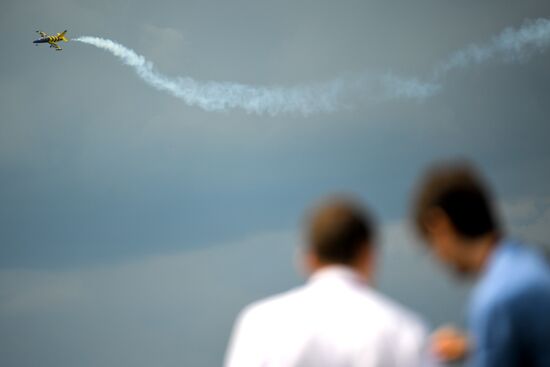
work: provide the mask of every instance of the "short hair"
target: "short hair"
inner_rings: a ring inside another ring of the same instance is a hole
[[[308,219],[307,241],[310,249],[322,262],[349,265],[355,260],[361,249],[365,246],[371,246],[374,233],[372,219],[367,210],[348,198],[338,197],[331,197],[323,202],[315,208]]]
[[[493,211],[491,194],[477,170],[468,161],[450,161],[436,164],[428,169],[418,187],[413,205],[413,216],[416,227],[421,235],[425,237],[427,233],[426,224],[429,213],[434,209],[440,209],[447,215],[458,234],[469,239],[474,239],[491,232],[498,232],[500,229]]]

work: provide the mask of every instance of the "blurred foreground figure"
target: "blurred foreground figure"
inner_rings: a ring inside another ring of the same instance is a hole
[[[470,343],[459,332],[446,328],[434,335],[434,349],[444,359],[452,360],[464,355],[470,345],[470,359],[473,366],[505,367],[510,366],[535,367],[550,367],[550,267],[545,258],[534,249],[504,236],[493,211],[491,198],[488,191],[477,172],[465,162],[443,163],[433,167],[425,174],[416,194],[414,208],[414,218],[418,229],[440,260],[457,273],[464,276],[471,275],[479,278],[470,301],[468,320],[470,331]]]
[[[227,367],[392,367],[424,366],[427,332],[416,316],[374,290],[369,284],[372,278],[375,260],[372,225],[366,213],[349,200],[331,199],[315,209],[308,221],[307,235],[306,268],[310,275],[308,282],[303,286],[250,305],[241,314],[236,323],[226,358]]]

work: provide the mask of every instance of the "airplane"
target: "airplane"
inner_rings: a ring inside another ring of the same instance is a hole
[[[62,48],[58,46],[56,42],[65,41],[63,42],[68,42],[68,40],[65,36],[67,30],[63,31],[62,33],[58,33],[54,36],[50,36],[44,32],[40,31],[36,31],[40,36],[41,38],[34,41],[33,42],[36,46],[40,43],[48,43],[50,44],[50,48],[55,48],[57,52],[62,50]]]

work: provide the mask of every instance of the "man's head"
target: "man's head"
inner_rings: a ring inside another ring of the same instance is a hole
[[[369,278],[372,268],[371,260],[374,232],[372,220],[366,211],[353,201],[349,199],[339,197],[335,197],[324,201],[314,209],[308,218],[306,238],[308,244],[307,257],[309,270],[313,271],[328,265],[343,265],[352,267]]]
[[[500,229],[493,210],[491,197],[487,188],[477,171],[469,164],[465,162],[447,162],[433,166],[425,173],[416,193],[413,208],[413,216],[416,227],[421,235],[433,248],[438,257],[445,263],[459,273],[465,274],[479,271],[486,256],[496,241],[500,233]]]

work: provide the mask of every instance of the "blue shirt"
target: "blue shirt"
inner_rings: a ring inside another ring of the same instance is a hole
[[[550,266],[544,256],[531,248],[509,239],[500,242],[491,255],[479,282],[474,291],[469,310],[469,324],[473,340],[472,367],[493,367],[522,366],[550,367]]]

